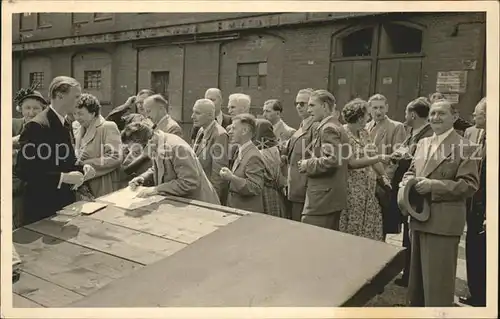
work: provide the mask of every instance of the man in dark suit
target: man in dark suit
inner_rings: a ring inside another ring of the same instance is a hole
[[[486,100],[484,97],[477,105],[473,113],[476,129],[482,131],[479,135],[479,143],[481,147],[481,161],[479,167],[479,188],[472,198],[468,205],[467,216],[466,255],[466,260],[467,280],[470,296],[469,298],[460,298],[460,302],[473,306],[486,306],[486,232],[485,228],[486,214]]]
[[[399,148],[391,155],[391,159],[397,166],[392,180],[391,203],[391,216],[402,218],[403,228],[403,245],[406,249],[405,267],[401,278],[396,279],[395,284],[406,287],[408,284],[411,250],[411,244],[409,236],[409,231],[408,218],[402,215],[397,202],[397,195],[399,188],[399,184],[410,166],[412,156],[414,155],[417,143],[423,138],[432,136],[433,132],[427,120],[430,108],[430,104],[426,98],[417,98],[409,103],[406,108],[405,115],[406,123],[410,129],[409,135]]]
[[[52,215],[65,206],[75,201],[75,194],[74,189],[82,184],[86,179],[94,176],[95,172],[90,165],[77,166],[74,149],[71,141],[72,131],[71,124],[65,120],[65,116],[73,111],[81,92],[81,86],[75,79],[64,76],[54,78],[49,87],[49,96],[51,100],[51,105],[26,124],[19,140],[20,148],[18,155],[16,171],[18,177],[26,183],[24,199],[25,215],[25,224],[32,223]]]
[[[312,145],[313,157],[299,161],[299,172],[307,174],[307,183],[306,196],[301,221],[308,224],[335,230],[339,229],[340,214],[347,206],[347,186],[348,169],[347,165],[350,153],[348,136],[338,119],[331,114],[337,114],[334,95],[325,90],[317,90],[312,93],[309,100],[308,111],[313,118],[315,122],[319,122]]]
[[[410,216],[410,226],[412,246],[408,293],[409,305],[415,307],[452,307],[454,302],[455,285],[459,242],[464,230],[466,218],[466,199],[472,196],[477,190],[479,186],[478,169],[478,145],[472,143],[458,134],[453,127],[457,114],[452,104],[444,99],[432,104],[429,113],[429,122],[435,134],[431,137],[421,139],[417,146],[412,162],[400,185],[401,188],[411,179],[415,178],[417,182],[414,187],[415,191],[430,202],[430,218],[425,221],[418,221]]]
[[[221,111],[222,107],[222,93],[220,89],[216,88],[209,88],[205,93],[204,98],[210,100],[214,103],[215,109],[215,121],[225,129],[232,123],[231,117],[229,115],[225,114]],[[191,140],[194,142],[198,133],[199,127],[196,123],[193,123],[193,128],[191,134]]]

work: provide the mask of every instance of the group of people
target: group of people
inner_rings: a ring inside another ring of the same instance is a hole
[[[296,130],[282,120],[283,113],[288,111],[277,98],[264,102],[260,118],[250,114],[251,97],[241,93],[229,94],[227,106],[228,114],[222,112],[223,94],[218,88],[209,88],[203,97],[195,102],[192,110],[193,130],[185,135],[182,128],[169,114],[168,98],[149,89],[143,90],[103,117],[98,98],[82,91],[80,83],[71,77],[58,76],[50,83],[47,101],[34,87],[20,91],[14,100],[23,118],[13,120],[14,179],[14,228],[34,222],[52,215],[65,206],[78,200],[91,200],[128,186],[134,189],[141,186],[138,196],[173,195],[293,220],[384,242],[387,234],[404,231],[404,244],[407,249],[407,263],[399,285],[409,285],[410,306],[451,306],[453,301],[458,245],[467,218],[467,253],[475,259],[469,278],[471,297],[466,300],[476,305],[485,299],[485,284],[475,267],[483,233],[485,216],[485,153],[483,147],[478,160],[472,150],[484,145],[486,99],[481,100],[475,110],[476,124],[466,129],[458,127],[463,123],[453,105],[437,94],[412,100],[405,109],[405,124],[388,118],[388,99],[377,93],[367,101],[357,98],[340,108],[334,96],[326,90],[301,89],[295,97],[295,110],[302,121]],[[397,192],[410,178],[417,178],[416,192],[431,199],[431,218],[423,223],[404,217],[397,203]],[[433,161],[429,152],[422,156],[429,143],[435,155],[439,147],[449,152]],[[449,157],[457,144],[465,145],[465,154]]]

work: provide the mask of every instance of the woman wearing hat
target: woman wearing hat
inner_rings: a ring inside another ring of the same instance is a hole
[[[32,119],[39,113],[49,105],[40,92],[35,90],[36,86],[32,86],[31,88],[18,91],[15,97],[14,101],[16,105],[16,110],[22,114],[23,118],[12,118],[12,125],[13,147],[13,227],[14,229],[22,226],[23,222],[23,194],[24,184],[15,174],[15,169],[17,154],[19,147],[19,138],[25,124]]]

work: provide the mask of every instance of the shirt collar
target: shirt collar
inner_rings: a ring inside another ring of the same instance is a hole
[[[434,132],[433,138],[436,142],[440,143],[450,135],[454,130],[453,126],[452,128],[451,128],[447,131],[439,135],[436,135]]]
[[[49,106],[51,110],[55,113],[60,120],[62,125],[64,126],[65,122],[65,118],[54,109],[52,105]]]
[[[221,124],[222,126],[223,116],[221,111],[216,117],[216,122],[217,120],[218,124]]]
[[[200,132],[204,133],[210,131],[214,126],[216,122],[215,120],[211,122],[206,128],[205,130],[203,127],[200,127]]]
[[[424,124],[418,128],[412,130],[412,136],[414,136],[421,132],[427,125],[428,124]]]
[[[328,116],[321,121],[318,127],[320,127],[325,123],[330,120],[333,116],[334,115],[330,115]]]
[[[281,118],[280,120],[276,122],[273,126],[273,129],[277,129],[277,127],[278,127],[282,124],[283,120]]]

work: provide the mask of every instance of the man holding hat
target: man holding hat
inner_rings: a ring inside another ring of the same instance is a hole
[[[466,215],[466,199],[471,196],[477,191],[479,183],[478,170],[478,146],[465,139],[454,130],[453,125],[457,117],[457,113],[451,103],[445,100],[438,100],[430,106],[429,120],[434,136],[422,139],[418,144],[408,172],[404,176],[400,186],[403,190],[408,185],[414,185],[414,190],[430,205],[430,215],[427,219],[417,218],[413,214],[410,219],[410,226],[412,246],[408,296],[409,306],[442,307],[452,307],[454,303],[455,282],[459,242],[464,230]]]

